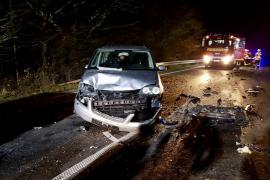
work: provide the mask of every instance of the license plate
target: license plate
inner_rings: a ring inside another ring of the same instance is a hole
[[[96,101],[94,102],[94,106],[99,106],[114,105],[130,105],[139,104],[146,103],[146,100],[113,100],[109,101]]]

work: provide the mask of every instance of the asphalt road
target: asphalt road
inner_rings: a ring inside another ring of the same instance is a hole
[[[140,139],[129,144],[106,160],[92,168],[81,177],[89,179],[100,179],[104,178],[115,179],[233,179],[270,179],[270,152],[268,152],[270,145],[270,94],[269,90],[270,82],[270,70],[255,71],[248,68],[243,68],[238,71],[218,69],[204,69],[200,68],[161,77],[165,87],[163,102],[164,106],[162,114],[167,122],[180,122],[183,117],[179,112],[187,100],[182,94],[195,96],[200,98],[201,102],[195,105],[211,105],[225,107],[244,107],[249,104],[254,104],[256,113],[248,114],[245,124],[229,123],[208,126],[198,120],[187,125],[169,132],[165,131],[167,126],[158,123],[153,131],[140,137]],[[27,100],[26,102],[36,102],[26,106],[22,105],[23,100],[7,104],[1,104],[1,121],[8,121],[7,126],[1,126],[0,167],[0,179],[48,179],[53,177],[112,142],[101,133],[109,130],[105,128],[100,128],[85,122],[78,117],[72,114],[72,104],[74,95],[65,94],[47,94],[40,108],[38,99],[34,101]],[[247,144],[251,147],[252,154],[239,154],[236,149]],[[247,89],[260,85],[260,94],[255,95],[246,93]],[[119,138],[126,134],[112,131],[113,135]],[[30,116],[29,121],[22,120],[21,116]],[[50,102],[50,107],[60,107],[56,108],[45,107],[46,102]],[[5,137],[4,128],[10,132]],[[46,113],[42,113],[43,108],[47,108]],[[69,116],[61,121],[63,116]],[[31,109],[35,112],[32,116]],[[40,124],[39,118],[42,120]]]
[[[152,136],[132,145],[121,151],[118,155],[111,158],[105,163],[89,173],[87,178],[96,179],[269,179],[270,173],[270,153],[269,149],[270,145],[270,139],[269,98],[270,94],[269,90],[270,82],[269,70],[254,71],[252,68],[241,68],[240,71],[236,71],[219,69],[200,69],[179,73],[172,76],[167,76],[162,78],[165,88],[163,117],[169,122],[179,121],[183,120],[183,116],[177,112],[183,108],[183,105],[186,101],[186,97],[180,94],[196,96],[200,98],[200,105],[208,105],[233,108],[236,106],[243,110],[248,104],[254,104],[255,108],[255,112],[249,113],[244,117],[243,121],[235,122],[226,121],[215,124],[211,124],[197,121],[189,126],[183,126],[182,131],[176,128],[171,132],[167,132],[164,125],[157,125]],[[237,152],[238,148],[245,147],[246,144],[251,150],[252,154],[242,154]],[[248,89],[260,85],[260,93],[256,95],[247,93]],[[188,130],[183,132],[183,128]],[[206,95],[207,90],[209,94]]]

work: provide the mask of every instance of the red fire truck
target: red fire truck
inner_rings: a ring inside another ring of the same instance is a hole
[[[239,66],[244,63],[243,62],[245,57],[245,39],[233,35],[215,34],[211,34],[204,36],[202,40],[203,54],[203,61],[205,65],[206,68],[212,66],[216,64],[220,64],[224,66],[232,67]]]

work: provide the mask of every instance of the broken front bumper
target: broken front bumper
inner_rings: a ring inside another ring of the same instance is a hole
[[[159,116],[161,108],[158,109],[151,119],[148,119],[143,122],[131,122],[131,121],[134,116],[134,114],[129,114],[126,118],[122,118],[111,116],[108,115],[100,112],[93,109],[93,104],[91,100],[88,101],[88,105],[86,106],[84,105],[76,99],[75,98],[74,109],[75,113],[77,114],[85,120],[89,122],[93,123],[94,120],[98,121],[103,125],[108,125],[116,127],[118,127],[120,131],[129,131],[127,132],[134,131],[139,131],[142,126],[147,125],[154,123],[155,119]]]

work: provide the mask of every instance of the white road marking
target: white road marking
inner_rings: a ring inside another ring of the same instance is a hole
[[[106,131],[102,133],[104,134],[103,135],[109,139],[113,142],[115,142],[119,140],[110,133],[111,132]]]
[[[52,179],[53,180],[64,180],[71,179],[77,176],[98,159],[105,154],[123,142],[128,140],[136,136],[137,134],[137,132],[131,132],[126,135],[122,137],[116,141],[111,143],[95,153],[96,154],[91,155],[80,162],[76,164],[70,168],[66,170]]]

